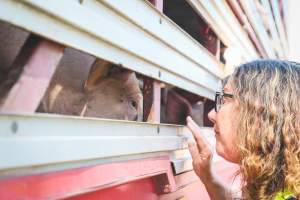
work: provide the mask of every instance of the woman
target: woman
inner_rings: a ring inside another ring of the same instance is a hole
[[[253,200],[294,199],[298,198],[300,200],[300,65],[293,62],[269,60],[260,60],[244,64],[235,69],[234,73],[224,81],[223,91],[216,94],[216,104],[215,109],[208,114],[209,119],[213,122],[216,139],[216,149],[217,153],[229,161],[239,164],[240,168],[239,173],[242,179],[242,195],[241,199]],[[216,178],[211,166],[212,156],[212,151],[209,145],[201,135],[197,126],[190,117],[187,117],[187,125],[195,137],[196,144],[189,144],[189,149],[193,159],[193,166],[196,173],[204,184],[210,196],[213,200],[234,198],[228,187]]]

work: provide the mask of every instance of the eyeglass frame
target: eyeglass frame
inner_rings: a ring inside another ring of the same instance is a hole
[[[224,97],[233,98],[234,98],[234,95],[232,94],[226,93],[223,91],[221,92],[216,92],[215,97],[215,107],[214,107],[216,114],[220,109],[223,104],[224,104],[223,99]]]

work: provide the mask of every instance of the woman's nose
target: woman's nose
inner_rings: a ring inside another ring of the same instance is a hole
[[[211,122],[215,124],[216,120],[216,114],[215,109],[213,109],[208,113],[208,117]]]

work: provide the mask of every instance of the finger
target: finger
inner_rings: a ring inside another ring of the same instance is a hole
[[[192,133],[196,142],[200,149],[201,149],[207,148],[208,145],[206,143],[204,139],[200,134],[200,132],[198,128],[194,126],[190,123],[188,123],[187,126]]]
[[[199,155],[200,155],[199,152],[197,145],[194,143],[188,143],[188,145],[189,151],[192,157],[192,158],[194,161],[198,159]]]
[[[188,116],[187,118],[187,122],[190,122],[191,123],[195,126],[200,128],[192,118],[193,117]]]
[[[200,132],[200,128],[190,116],[188,116],[187,119],[187,124],[188,122],[191,126],[192,128],[193,126],[194,130],[198,130],[194,133],[197,133],[195,134],[196,136],[199,135],[197,136],[201,135]],[[202,137],[204,141],[206,139]]]
[[[188,121],[187,126],[189,128],[193,135],[197,144],[200,149],[204,149],[209,148],[209,144],[203,136],[201,136],[200,129],[198,125],[196,125],[196,123],[190,118],[188,118],[187,121]]]
[[[198,129],[197,133],[200,134],[200,128],[196,122],[189,116],[187,119],[187,122],[191,124],[197,131]],[[204,139],[205,141],[205,138]]]
[[[191,125],[199,130],[200,130],[200,128],[189,115],[187,118],[187,123],[190,123]],[[198,132],[199,132],[199,131],[198,130]]]

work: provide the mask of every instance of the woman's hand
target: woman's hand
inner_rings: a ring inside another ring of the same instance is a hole
[[[191,117],[187,117],[187,126],[192,133],[196,142],[197,143],[189,143],[189,150],[193,160],[193,167],[195,172],[199,177],[204,184],[208,182],[212,181],[213,177],[212,172],[212,168],[211,166],[213,154],[212,152],[211,145],[207,142],[203,136],[201,136],[200,129],[198,125],[193,121]]]
[[[212,161],[213,153],[210,145],[200,133],[200,130],[197,124],[193,121],[191,117],[187,117],[187,126],[191,131],[195,139],[196,143],[189,143],[189,150],[191,154],[193,161],[193,167],[195,172],[199,177],[203,183],[209,195],[211,200],[216,200],[233,199],[231,194],[232,194],[229,188],[227,188],[226,184],[218,179],[213,173],[212,166]]]

